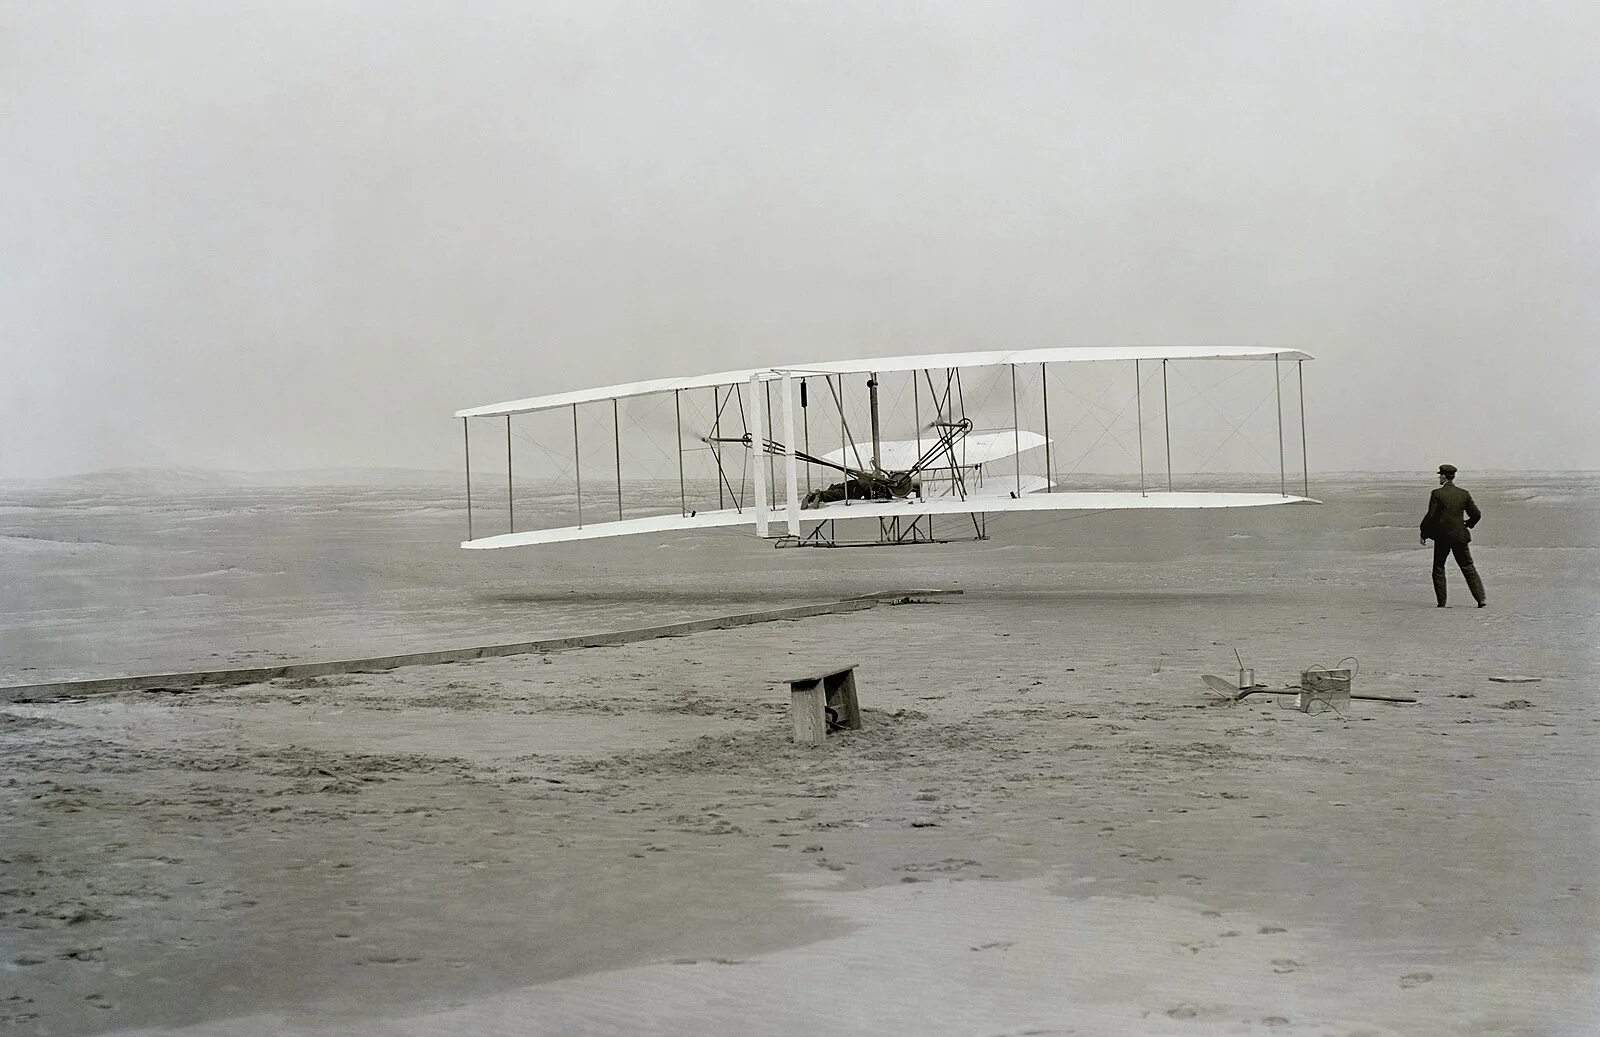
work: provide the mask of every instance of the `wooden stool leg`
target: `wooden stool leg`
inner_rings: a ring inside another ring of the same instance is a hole
[[[847,672],[844,689],[848,714],[847,728],[859,730],[862,726],[861,710],[858,703],[854,670]]]
[[[838,720],[838,726],[843,729],[858,730],[862,727],[861,718],[856,692],[854,673],[853,669],[833,676],[827,680],[829,705],[835,709]]]
[[[826,690],[821,681],[791,683],[791,712],[794,741],[801,744],[821,744],[826,740],[827,726],[825,711],[826,705]]]

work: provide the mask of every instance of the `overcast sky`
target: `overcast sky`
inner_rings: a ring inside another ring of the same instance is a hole
[[[627,379],[880,354],[1045,345],[1279,343],[1306,349],[1313,470],[1600,468],[1600,5],[1585,2],[1001,3],[465,3],[0,1],[0,476],[47,476],[117,466],[176,465],[243,469],[459,465],[458,407]]]

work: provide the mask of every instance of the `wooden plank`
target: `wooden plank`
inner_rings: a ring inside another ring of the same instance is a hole
[[[285,678],[305,678],[344,673],[382,671],[406,666],[429,665],[620,644],[774,621],[794,620],[866,609],[894,596],[881,594],[765,611],[701,619],[614,632],[543,639],[535,641],[353,659],[259,667],[127,676],[0,687],[0,702],[35,702],[102,694],[250,684]]]
[[[791,714],[793,729],[793,740],[800,744],[820,745],[826,740],[827,724],[825,712],[826,689],[819,680],[808,684],[797,684],[791,688]]]
[[[841,665],[822,664],[814,667],[808,667],[794,677],[784,679],[784,683],[794,685],[798,683],[810,683],[822,681],[835,677],[853,670],[857,664],[852,663]]]

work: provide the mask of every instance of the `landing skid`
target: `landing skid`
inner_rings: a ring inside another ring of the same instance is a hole
[[[904,546],[919,544],[941,544],[987,541],[986,515],[976,513],[969,516],[974,531],[971,536],[935,536],[933,516],[922,516],[908,521],[899,517],[878,518],[879,535],[877,539],[841,540],[837,533],[837,519],[831,518],[819,521],[810,532],[799,537],[787,536],[775,538],[775,546],[781,548],[806,547],[838,548],[861,547]]]

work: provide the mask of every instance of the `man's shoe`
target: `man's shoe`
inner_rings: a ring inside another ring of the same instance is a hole
[[[1450,607],[1444,603],[1439,603],[1435,606],[1438,608],[1445,608]]]
[[[1489,604],[1485,601],[1479,601],[1477,604],[1477,608],[1484,608]]]

